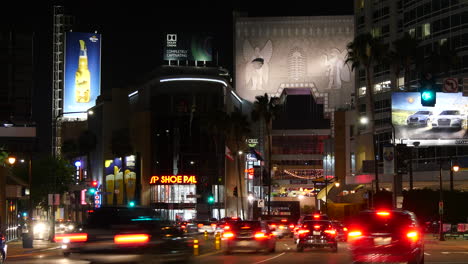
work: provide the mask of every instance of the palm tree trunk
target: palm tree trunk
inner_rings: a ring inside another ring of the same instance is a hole
[[[268,177],[269,175],[268,184],[268,194],[267,198],[268,206],[268,215],[271,215],[271,196],[272,178],[271,172],[272,170],[272,164],[271,155],[272,151],[271,148],[272,146],[270,138],[271,134],[269,126],[269,124],[267,124],[266,126],[268,145]]]
[[[370,71],[370,66],[366,67],[366,79],[368,90],[367,94],[369,107],[370,131],[372,134],[372,139],[373,155],[374,163],[375,177],[376,189],[378,192],[379,188],[379,179],[378,168],[377,151],[378,151],[377,147],[375,131],[375,123],[374,102],[374,96],[372,86],[372,80],[371,82],[372,75]]]
[[[241,211],[242,219],[245,220],[246,220],[244,216],[244,211],[243,194],[242,181],[241,162],[241,157],[237,152],[237,167],[238,171],[239,189],[240,193]],[[239,141],[240,140],[235,140],[237,141],[236,146],[237,144],[237,148],[238,152],[240,150]]]

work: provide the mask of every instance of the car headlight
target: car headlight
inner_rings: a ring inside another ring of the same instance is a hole
[[[61,228],[65,228],[65,225],[64,224],[60,224],[59,227]]]
[[[45,224],[41,223],[34,225],[34,232],[37,233],[41,233],[46,231],[46,227]]]
[[[74,225],[70,225],[72,224],[68,225],[67,229],[68,227],[68,230],[73,230],[74,229]]]

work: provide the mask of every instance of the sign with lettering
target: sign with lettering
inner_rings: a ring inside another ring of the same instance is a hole
[[[152,176],[150,180],[149,184],[156,185],[158,185],[183,184],[187,185],[192,184],[197,184],[197,177],[193,175],[166,175],[162,176]]]

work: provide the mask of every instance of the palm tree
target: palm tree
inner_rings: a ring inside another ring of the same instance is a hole
[[[267,159],[268,165],[268,197],[267,195],[268,203],[268,214],[271,215],[271,182],[272,174],[271,176],[272,164],[271,156],[272,148],[272,142],[271,135],[272,125],[272,121],[279,115],[281,108],[279,104],[279,98],[275,97],[269,97],[266,93],[262,96],[256,96],[256,100],[253,106],[253,110],[251,114],[252,120],[257,121],[261,121],[265,127],[266,134],[266,138],[268,143],[268,155]]]
[[[216,110],[218,111],[210,112],[205,122],[205,126],[208,131],[208,133],[211,137],[215,150],[216,156],[217,172],[219,177],[223,174],[221,170],[222,166],[221,164],[222,158],[221,160],[219,141],[222,136],[226,134],[227,130],[227,120],[228,116],[227,116],[226,112],[220,110]],[[218,205],[218,217],[221,218],[221,209]],[[219,200],[220,195],[218,186],[217,191],[217,196]],[[219,185],[220,179],[218,177],[217,181],[219,187]],[[220,202],[218,199],[218,203]]]
[[[413,37],[409,33],[405,33],[404,36],[398,39],[391,44],[393,48],[390,52],[390,56],[393,58],[392,63],[394,67],[395,79],[398,80],[399,74],[402,68],[404,69],[405,85],[407,92],[409,89],[410,73],[410,69],[411,65],[415,64],[418,57],[418,47],[420,41]]]
[[[88,178],[92,179],[91,160],[90,156],[91,152],[95,150],[97,143],[96,135],[92,132],[89,130],[84,130],[80,135],[78,139],[78,150],[79,154],[84,155],[86,155],[87,161],[86,160],[87,170],[88,174],[87,175]]]
[[[242,214],[242,219],[246,220],[245,219],[244,212],[244,202],[242,186],[243,186],[242,181],[241,160],[241,156],[238,151],[245,149],[246,139],[250,132],[250,125],[247,116],[239,112],[235,111],[230,114],[227,121],[230,140],[233,145],[233,149],[236,154],[236,158],[238,177],[238,184],[240,193],[240,197]]]
[[[362,67],[365,69],[366,79],[366,83],[367,115],[369,119],[369,129],[373,136],[372,142],[373,148],[374,165],[375,173],[376,189],[379,190],[378,173],[378,166],[376,158],[375,126],[374,107],[374,92],[372,88],[373,81],[372,80],[372,67],[383,60],[385,56],[385,49],[378,38],[374,38],[369,32],[364,34],[361,34],[355,37],[353,41],[347,44],[347,58],[345,63],[351,63],[352,70]],[[358,95],[358,87],[356,87],[355,94],[356,98]]]

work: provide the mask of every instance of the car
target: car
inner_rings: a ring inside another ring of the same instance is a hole
[[[460,111],[458,110],[443,110],[437,117],[433,118],[432,123],[432,129],[445,128],[455,128],[459,130],[461,130],[466,124],[466,115],[462,115]]]
[[[432,121],[431,122],[432,115],[433,117],[433,112],[431,111],[421,110],[423,111],[418,111],[415,113],[409,116],[408,117],[406,120],[407,125],[410,126],[430,126]]]
[[[7,255],[7,250],[6,239],[4,235],[0,232],[0,264],[3,264],[5,262]]]
[[[347,227],[341,222],[336,220],[332,220],[332,223],[334,228],[337,232],[336,238],[338,241],[345,242],[347,241],[348,231]]]
[[[293,233],[293,237],[294,243],[296,243],[298,238],[298,234],[297,232],[300,228],[302,224],[304,221],[317,220],[329,220],[329,219],[328,215],[320,213],[321,212],[314,212],[316,213],[309,214],[305,214],[300,217],[297,223],[294,228]]]
[[[270,220],[266,221],[270,229],[276,237],[280,238],[289,237],[293,237],[293,233],[295,225],[290,221],[287,219],[283,219],[279,220]]]
[[[70,221],[57,221],[55,224],[55,232],[58,233],[64,233],[71,232],[75,229],[76,225],[76,224]]]
[[[233,223],[240,221],[242,221],[240,218],[236,217],[225,217],[218,221],[215,230],[215,234],[219,234],[221,235],[224,231],[226,226],[228,226]]]
[[[85,260],[94,263],[165,263],[169,262],[184,263],[190,263],[193,249],[191,245],[192,241],[172,222],[159,219],[157,215],[153,209],[142,207],[102,207],[93,210],[79,232],[60,234],[56,234],[54,238],[56,242],[60,244],[64,256],[76,260]]]
[[[206,220],[196,220],[188,223],[187,222],[186,229],[188,233],[204,233],[205,231],[210,234],[215,232],[217,224],[218,223]]]
[[[226,226],[221,238],[224,240],[225,254],[231,254],[232,252],[241,250],[256,251],[263,251],[267,253],[275,252],[276,248],[276,239],[266,223],[263,221],[238,221]]]
[[[48,240],[52,229],[49,222],[41,220],[35,220],[37,221],[33,221],[32,227],[33,233],[33,239],[38,240]]]
[[[329,220],[307,220],[302,223],[300,229],[297,231],[298,235],[297,234],[296,251],[301,253],[306,248],[310,247],[317,248],[323,248],[330,247],[333,253],[338,251],[338,245],[336,237],[337,232],[334,228],[333,223]]]
[[[392,209],[394,210],[366,210],[361,212],[352,220],[348,226],[348,242],[350,247],[352,258],[355,263],[365,263],[369,262],[376,263],[386,262],[424,264],[424,253],[423,230],[419,225],[415,214],[406,210]]]

